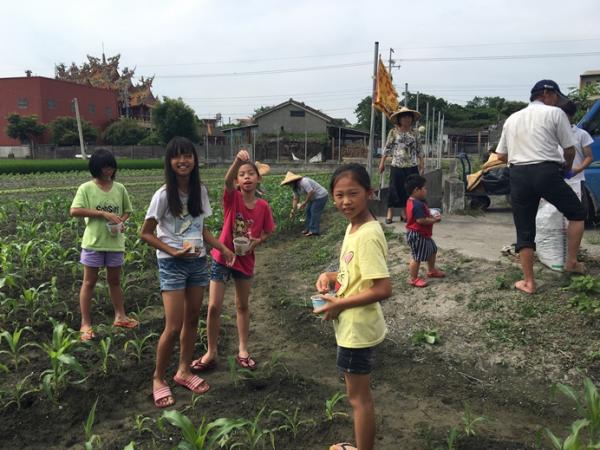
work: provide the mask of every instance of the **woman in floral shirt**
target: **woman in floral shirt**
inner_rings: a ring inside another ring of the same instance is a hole
[[[397,125],[389,131],[385,147],[385,152],[380,161],[379,168],[381,174],[385,169],[385,161],[388,156],[392,156],[386,223],[392,223],[393,215],[393,208],[400,208],[401,221],[405,221],[405,207],[408,196],[403,185],[410,174],[423,174],[424,162],[418,135],[412,129],[413,124],[421,117],[420,113],[403,106],[391,115],[390,120]]]

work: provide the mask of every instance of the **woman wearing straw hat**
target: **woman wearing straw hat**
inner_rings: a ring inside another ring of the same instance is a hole
[[[293,194],[292,207],[290,218],[294,215],[297,210],[305,209],[305,229],[301,232],[306,236],[318,236],[320,233],[320,222],[322,213],[327,202],[328,194],[327,190],[322,186],[311,178],[298,175],[288,171],[281,185],[289,185],[292,189]],[[305,200],[299,204],[299,199],[301,195],[306,195]]]
[[[418,137],[412,128],[414,123],[421,117],[420,113],[403,106],[391,115],[390,119],[396,126],[389,131],[385,147],[385,152],[380,159],[379,170],[382,174],[385,169],[385,161],[388,156],[392,156],[386,223],[392,223],[393,215],[393,208],[400,208],[401,221],[405,221],[405,207],[408,196],[404,187],[405,181],[410,174],[423,174],[424,162]]]

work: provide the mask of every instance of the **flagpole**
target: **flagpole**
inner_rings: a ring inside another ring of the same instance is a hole
[[[367,171],[370,177],[372,175],[372,162],[374,146],[375,132],[375,101],[377,86],[378,55],[379,51],[379,43],[380,42],[376,41],[374,47],[374,63],[373,76],[372,99],[371,109],[370,128],[369,145],[367,157]]]

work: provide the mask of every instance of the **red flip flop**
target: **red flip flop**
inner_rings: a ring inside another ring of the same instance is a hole
[[[201,357],[198,359],[193,361],[190,365],[190,369],[195,372],[204,372],[212,370],[216,368],[217,366],[217,362],[215,359],[211,359],[211,360],[207,362],[203,362]]]
[[[357,450],[357,448],[352,445],[353,444],[347,443],[339,443],[331,446],[329,450]]]
[[[415,278],[415,279],[409,281],[409,284],[415,287],[422,288],[427,286],[427,282],[423,279],[419,278]]]
[[[237,363],[241,368],[245,369],[254,370],[257,368],[257,363],[249,354],[248,357],[243,358],[238,355],[235,357]]]
[[[131,318],[129,318],[125,320],[115,321],[113,324],[114,327],[119,327],[131,329],[136,328],[139,324],[140,323],[136,320]]]
[[[199,395],[204,393],[208,391],[210,387],[207,382],[203,379],[195,375],[184,379],[175,375],[173,379],[176,383],[188,389],[194,393]]]
[[[427,277],[430,278],[443,278],[445,277],[445,273],[442,271],[438,269],[435,269],[435,270],[428,272],[427,273]]]
[[[152,393],[155,406],[160,409],[166,408],[175,404],[175,401],[169,386],[165,386],[156,390]],[[164,399],[170,397],[172,401],[165,404],[160,404],[159,402]]]

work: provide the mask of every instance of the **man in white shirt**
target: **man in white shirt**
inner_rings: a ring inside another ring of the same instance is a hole
[[[511,200],[517,235],[516,251],[519,253],[524,279],[515,283],[515,288],[530,294],[535,293],[536,287],[533,270],[536,227],[535,221],[540,199],[543,198],[556,207],[569,221],[567,232],[568,245],[565,271],[582,273],[586,268],[576,259],[584,229],[585,210],[577,196],[564,180],[565,172],[570,173],[575,153],[575,140],[567,116],[557,105],[565,103],[568,99],[561,92],[557,83],[551,80],[541,80],[535,84],[531,91],[530,104],[525,108],[513,114],[506,120],[496,152],[501,159],[509,163],[510,173]]]

